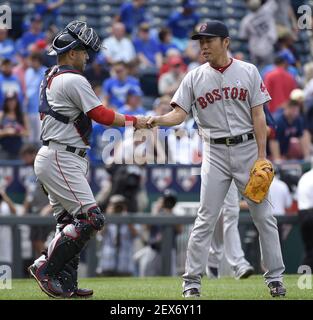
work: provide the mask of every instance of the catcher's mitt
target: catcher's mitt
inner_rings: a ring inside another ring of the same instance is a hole
[[[267,160],[257,160],[254,164],[250,172],[250,177],[244,191],[244,195],[251,200],[257,203],[261,203],[264,199],[268,191],[272,181],[274,177],[274,170],[271,162]]]

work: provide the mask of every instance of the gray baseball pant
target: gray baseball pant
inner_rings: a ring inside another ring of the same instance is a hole
[[[236,186],[242,194],[249,179],[250,170],[257,158],[258,152],[257,145],[255,140],[250,140],[236,145],[230,146],[222,144],[211,144],[205,137],[204,144],[204,156],[201,171],[201,177],[200,206],[195,223],[188,242],[187,254],[185,268],[185,272],[183,276],[183,291],[193,288],[201,289],[201,278],[205,271],[214,230],[218,217],[226,195],[229,189],[232,179],[234,179]],[[282,275],[285,269],[282,256],[277,227],[277,222],[273,215],[271,207],[267,196],[262,203],[257,204],[247,199],[250,212],[254,223],[259,233],[259,239],[262,259],[266,270],[264,277],[266,284],[275,281],[282,281]]]

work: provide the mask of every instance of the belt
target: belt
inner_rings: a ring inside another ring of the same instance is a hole
[[[67,151],[78,155],[83,158],[85,158],[86,154],[86,150],[70,146],[57,143],[50,140],[43,140],[43,145],[46,146],[50,146],[52,149],[61,150]]]
[[[249,134],[245,134],[231,137],[220,138],[214,139],[210,139],[210,143],[215,144],[224,144],[228,146],[236,145],[245,141],[252,140],[254,139],[254,134],[252,133],[247,133]]]

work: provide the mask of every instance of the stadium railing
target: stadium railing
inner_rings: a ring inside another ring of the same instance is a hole
[[[160,216],[150,216],[138,213],[127,216],[107,216],[107,222],[113,224],[134,224],[157,225],[163,225],[163,239],[161,248],[162,270],[162,275],[166,276],[171,274],[171,251],[174,234],[173,225],[181,224],[184,225],[189,225],[193,223],[196,217],[192,216],[172,216],[168,217]],[[55,226],[56,223],[54,217],[41,217],[30,215],[26,215],[21,217],[15,216],[0,216],[0,225],[6,225],[12,227],[13,251],[12,274],[14,278],[19,278],[23,277],[21,250],[21,239],[19,225],[39,226]],[[90,241],[87,248],[87,254],[86,260],[88,268],[87,273],[88,278],[96,275],[97,260],[96,249],[96,240],[95,238]],[[289,224],[294,225],[298,223],[298,218],[295,214],[291,216],[276,216],[278,224]],[[252,218],[248,215],[244,215],[239,217],[239,225],[253,225]]]

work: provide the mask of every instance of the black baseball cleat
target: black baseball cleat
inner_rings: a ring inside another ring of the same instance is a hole
[[[192,289],[188,289],[184,291],[182,296],[185,298],[196,298],[200,297],[200,291],[196,288],[190,288]]]
[[[64,292],[61,285],[60,281],[57,278],[49,276],[43,273],[44,264],[38,268],[38,267],[33,264],[34,265],[32,265],[28,267],[28,271],[32,277],[36,280],[40,288],[44,293],[53,298],[70,298],[73,294],[73,292]]]
[[[90,298],[93,294],[93,290],[91,289],[79,288],[74,291],[73,299],[74,298]]]
[[[286,295],[286,290],[283,285],[282,282],[277,281],[273,281],[268,284],[268,286],[270,289],[270,293],[272,297],[282,297]]]
[[[218,268],[214,267],[211,267],[207,266],[206,269],[206,273],[208,278],[211,279],[218,279],[219,277]]]

